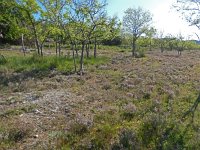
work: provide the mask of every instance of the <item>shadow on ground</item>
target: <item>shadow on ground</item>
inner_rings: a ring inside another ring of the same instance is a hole
[[[19,83],[30,78],[44,79],[42,78],[49,76],[50,72],[50,70],[41,70],[35,69],[35,70],[20,72],[22,73],[15,73],[10,75],[0,74],[0,85],[7,86],[9,86],[7,85],[11,82],[12,83]]]

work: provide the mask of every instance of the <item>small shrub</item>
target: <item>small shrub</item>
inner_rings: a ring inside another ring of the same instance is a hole
[[[122,149],[133,150],[131,149],[136,150],[141,149],[140,147],[140,143],[137,136],[132,130],[128,129],[124,129],[119,135],[119,141],[120,142],[116,143],[113,144],[111,149],[114,150],[124,150]]]
[[[109,146],[110,148],[110,143],[112,139],[115,135],[116,131],[116,128],[109,124],[104,124],[106,125],[102,125],[97,128],[96,132],[93,133],[95,133],[93,138],[91,140],[90,145],[90,149],[108,149]]]
[[[103,85],[102,89],[107,90],[109,90],[113,87],[109,84],[104,84],[106,85]]]
[[[91,149],[92,150],[93,149],[95,150],[100,149],[98,150],[102,149],[105,149],[104,141],[103,143],[99,137],[99,139],[95,138],[91,140],[89,149]]]
[[[121,114],[121,117],[126,120],[130,120],[129,121],[134,118],[134,117],[136,113],[136,106],[134,104],[130,103],[126,105],[123,107],[123,110]]]
[[[7,63],[7,61],[3,55],[0,55],[0,65],[2,65],[6,63]]]
[[[152,149],[175,149],[184,149],[185,147],[185,143],[184,138],[182,132],[179,128],[177,124],[168,122],[162,118],[156,115],[154,116],[152,116],[145,121],[144,121],[143,125],[140,130],[139,136],[141,137],[142,143],[144,147]]]
[[[144,93],[143,98],[147,100],[151,98],[151,94],[149,93]]]
[[[88,126],[86,124],[80,123],[74,123],[71,127],[70,131],[74,134],[79,135],[83,135],[83,134],[88,132]]]
[[[27,134],[25,131],[17,129],[13,129],[9,131],[8,137],[9,141],[13,141],[16,142],[21,141]]]
[[[144,51],[138,51],[135,56],[137,58],[141,58],[145,57],[145,55]]]

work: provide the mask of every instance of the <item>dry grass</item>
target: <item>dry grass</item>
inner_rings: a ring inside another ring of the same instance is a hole
[[[4,114],[0,116],[3,122],[0,122],[0,137],[9,132],[5,127],[8,122],[11,124],[10,128],[18,127],[17,120],[28,123],[33,129],[25,135],[22,139],[16,141],[10,140],[13,144],[6,144],[7,141],[0,142],[1,146],[8,148],[27,149],[43,149],[47,148],[58,149],[66,149],[70,148],[79,149],[111,149],[111,147],[117,148],[132,148],[130,143],[140,143],[134,146],[144,149],[159,149],[159,145],[163,148],[175,148],[183,146],[187,148],[199,148],[199,128],[200,118],[199,107],[195,112],[194,116],[187,116],[184,121],[180,120],[182,116],[194,103],[200,91],[200,78],[199,74],[200,62],[200,51],[184,52],[182,56],[177,57],[176,53],[170,52],[162,54],[156,51],[149,52],[145,58],[131,58],[127,52],[109,51],[101,50],[101,56],[108,56],[112,58],[108,63],[88,64],[84,76],[74,75],[65,75],[54,72],[49,72],[48,75],[41,78],[33,77],[22,81],[12,82],[2,88],[0,92],[0,113],[5,114],[11,110],[7,119]],[[132,137],[133,141],[129,141],[127,146],[126,136]],[[33,105],[27,112],[22,108],[28,108]],[[169,135],[163,139],[164,134]],[[17,109],[21,113],[15,113]],[[150,137],[146,140],[144,137]]]

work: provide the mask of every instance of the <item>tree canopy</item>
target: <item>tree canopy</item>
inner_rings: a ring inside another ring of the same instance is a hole
[[[136,8],[128,8],[125,12],[125,16],[123,18],[123,26],[124,32],[126,32],[132,35],[132,56],[135,56],[136,44],[137,39],[144,33],[146,33],[149,29],[150,26],[152,22],[152,16],[150,12],[145,10],[140,7]]]

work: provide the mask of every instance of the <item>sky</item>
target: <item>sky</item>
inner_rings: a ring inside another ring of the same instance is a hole
[[[164,32],[164,35],[171,34],[175,36],[176,36],[181,33],[186,39],[197,39],[196,35],[194,34],[196,33],[198,34],[199,32],[196,27],[189,26],[189,25],[176,10],[172,8],[172,4],[177,0],[107,0],[108,4],[107,9],[108,14],[111,16],[116,15],[122,20],[122,19],[124,15],[124,11],[129,8],[135,8],[139,6],[145,9],[150,11],[153,15],[153,25],[158,31],[159,32]]]

